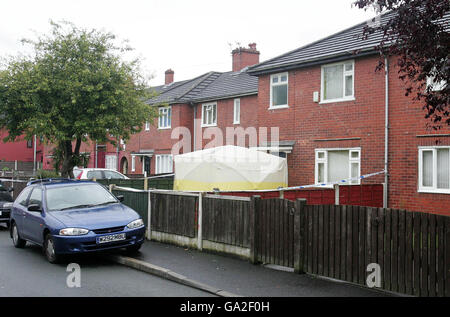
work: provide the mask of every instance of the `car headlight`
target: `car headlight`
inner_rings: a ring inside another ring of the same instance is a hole
[[[126,226],[130,229],[133,229],[138,228],[144,226],[144,223],[142,219],[138,219],[136,220],[131,222]]]
[[[81,228],[66,228],[60,230],[59,234],[65,236],[71,236],[86,235],[89,231],[89,230]]]

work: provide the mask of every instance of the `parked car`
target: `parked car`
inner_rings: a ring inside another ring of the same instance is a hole
[[[125,248],[130,252],[137,252],[144,241],[145,226],[143,221],[135,211],[121,203],[123,196],[115,196],[107,190],[105,186],[92,181],[81,181],[65,179],[45,179],[33,181],[22,191],[13,204],[11,214],[10,235],[15,247],[22,248],[29,242],[42,246],[49,262],[56,263],[64,255],[93,252],[112,249]]]
[[[12,189],[7,188],[0,182],[0,223],[5,223],[7,227],[9,227],[10,213],[12,205],[13,199],[12,195],[11,194]]]
[[[94,179],[98,180],[99,179],[129,179],[128,177],[122,174],[121,173],[111,169],[99,168],[85,168],[79,169],[77,168],[73,170],[74,176],[76,179],[83,180],[90,179],[90,180]]]

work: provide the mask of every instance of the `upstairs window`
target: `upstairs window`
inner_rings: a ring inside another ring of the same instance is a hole
[[[331,64],[322,66],[321,73],[322,80],[321,87],[321,102],[332,102],[350,100],[354,100],[354,61],[347,61],[349,62]]]
[[[446,86],[446,81],[444,80],[436,82],[434,76],[430,77],[427,77],[427,87],[430,87],[432,91],[442,91]]]
[[[202,107],[202,127],[215,126],[217,125],[217,105],[216,103],[213,103],[209,104],[203,104]]]
[[[147,120],[145,123],[145,131],[149,131],[150,129],[150,124]]]
[[[418,175],[419,183],[418,189],[421,192],[450,193],[450,147],[419,147],[419,171]]]
[[[281,73],[279,74],[271,75],[270,80],[270,108],[279,108],[288,107],[288,73]]]
[[[171,107],[161,107],[160,106],[159,111],[158,128],[161,129],[166,129],[171,128]]]
[[[234,99],[234,110],[233,123],[235,124],[239,124],[240,122],[240,99]]]

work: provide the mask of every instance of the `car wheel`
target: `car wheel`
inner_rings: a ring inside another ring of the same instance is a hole
[[[17,226],[14,222],[11,227],[11,235],[13,242],[14,246],[17,248],[24,248],[26,244],[26,241],[20,238],[20,237]]]
[[[142,245],[143,244],[136,244],[138,245],[134,245],[126,248],[126,252],[129,254],[133,254],[138,252],[140,249]]]
[[[53,264],[58,263],[60,259],[60,257],[57,253],[56,255],[55,249],[54,242],[51,235],[49,234],[47,234],[45,238],[44,247],[44,252],[48,261]]]

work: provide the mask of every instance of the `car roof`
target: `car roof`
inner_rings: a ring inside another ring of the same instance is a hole
[[[77,180],[61,178],[57,178],[51,179],[52,178],[48,178],[46,179],[41,179],[33,180],[27,183],[27,186],[36,185],[50,186],[63,185],[87,184],[89,183],[94,184],[99,184],[95,182],[88,180]]]

